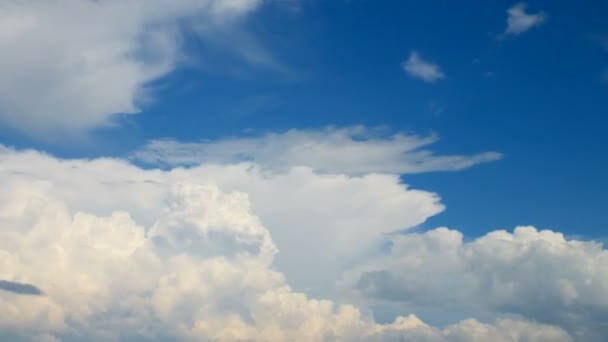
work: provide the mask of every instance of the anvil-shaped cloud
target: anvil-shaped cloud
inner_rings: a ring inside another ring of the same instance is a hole
[[[571,329],[570,321],[538,318],[537,308],[547,309],[548,301],[519,301],[523,307],[514,311],[499,305],[506,292],[488,288],[486,298],[475,302],[478,298],[456,294],[448,299],[495,308],[493,322],[485,323],[469,318],[447,327],[431,327],[409,312],[407,304],[401,307],[402,315],[389,324],[375,323],[367,308],[344,303],[348,296],[313,299],[307,295],[332,296],[333,282],[359,273],[361,279],[342,294],[357,293],[351,298],[361,304],[391,294],[395,303],[407,303],[411,298],[398,291],[373,292],[380,286],[393,284],[414,274],[415,281],[402,288],[421,302],[444,298],[450,290],[434,290],[437,279],[423,275],[425,266],[440,273],[444,253],[463,248],[464,257],[447,257],[452,264],[444,263],[464,278],[482,281],[488,277],[487,266],[519,290],[510,294],[529,293],[537,286],[511,272],[518,259],[505,256],[488,262],[502,263],[504,268],[477,262],[477,268],[467,266],[467,247],[459,247],[458,233],[440,229],[407,249],[407,239],[423,239],[411,233],[395,240],[393,261],[381,261],[376,248],[387,237],[382,234],[415,226],[443,209],[436,194],[409,189],[394,174],[368,174],[355,176],[319,171],[303,166],[278,171],[254,163],[204,163],[186,168],[143,169],[121,159],[63,160],[34,151],[17,151],[4,147],[0,153],[0,279],[34,285],[47,296],[21,296],[7,291],[0,293],[0,329],[6,337],[52,339],[125,339],[125,337],[156,340],[393,340],[402,338],[421,341],[532,340],[534,341],[570,341],[578,330]],[[506,239],[516,249],[526,248],[532,255],[542,255],[544,265],[576,263],[583,256],[596,261],[593,295],[606,294],[604,270],[601,261],[606,252],[598,245],[567,242],[568,249],[557,244],[549,255],[535,239]],[[552,278],[569,294],[569,304],[583,303],[578,284],[587,282],[574,272],[549,272],[551,267],[535,268],[535,273],[550,284]],[[368,266],[369,261],[394,280],[392,284],[380,281]],[[459,281],[467,294],[474,293],[478,282]],[[404,261],[410,268],[401,273],[395,265]],[[607,307],[595,300],[598,313]],[[593,338],[597,330],[582,332]],[[422,251],[401,259],[409,251]],[[566,304],[553,303],[561,311]]]

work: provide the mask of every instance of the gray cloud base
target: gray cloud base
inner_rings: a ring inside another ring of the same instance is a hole
[[[197,165],[203,163],[229,164],[243,162],[252,162],[268,170],[284,171],[297,166],[309,167],[316,171],[354,175],[362,175],[372,173],[407,174],[440,171],[457,171],[482,163],[495,161],[503,157],[497,152],[486,152],[474,155],[436,155],[426,148],[438,140],[434,135],[424,137],[399,133],[391,134],[381,129],[373,129],[361,126],[342,128],[330,127],[319,130],[301,130],[295,129],[280,133],[273,133],[246,138],[223,139],[218,141],[200,142],[180,142],[172,140],[157,140],[149,142],[140,150],[133,154],[133,159],[150,165],[179,166]]]

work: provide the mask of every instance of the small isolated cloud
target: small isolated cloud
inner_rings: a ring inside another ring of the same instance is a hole
[[[226,139],[216,141],[188,143],[171,140],[157,140],[151,141],[133,155],[134,159],[150,164],[159,164],[168,166],[195,165],[202,163],[216,163],[225,164],[241,162],[251,162],[259,165],[265,169],[282,170],[300,166],[306,166],[316,171],[354,175],[371,173],[405,174],[438,171],[452,171],[461,170],[477,164],[501,159],[501,154],[496,152],[486,152],[473,155],[436,155],[425,147],[437,141],[437,136],[433,135],[424,137],[399,133],[391,135],[381,130],[376,130],[360,126],[345,128],[329,128],[317,130],[301,130],[295,129],[280,133],[272,133],[257,137]]]
[[[444,78],[445,76],[441,71],[438,65],[427,61],[423,60],[419,53],[415,51],[410,53],[409,58],[404,62],[402,64],[403,69],[411,76],[415,78],[418,78],[431,83]]]
[[[527,31],[536,26],[538,26],[544,23],[546,19],[546,15],[542,12],[539,12],[535,14],[530,13],[526,13],[526,3],[518,3],[507,10],[508,17],[507,20],[507,26],[504,35],[518,35]]]
[[[0,290],[2,290],[10,292],[21,295],[35,295],[39,296],[45,294],[41,290],[34,286],[30,284],[21,283],[4,280],[0,280]]]

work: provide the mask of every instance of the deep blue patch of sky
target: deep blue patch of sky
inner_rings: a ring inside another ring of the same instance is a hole
[[[301,11],[291,11],[275,3],[264,6],[247,22],[247,30],[272,56],[280,68],[246,63],[228,47],[209,46],[186,32],[184,49],[196,61],[151,84],[154,100],[143,105],[142,113],[120,119],[118,126],[95,131],[87,143],[48,143],[32,141],[12,131],[0,130],[0,141],[11,146],[39,148],[63,157],[125,156],[149,139],[169,137],[186,141],[237,136],[248,130],[260,132],[302,128],[357,125],[386,126],[393,130],[418,134],[438,133],[442,139],[432,149],[442,154],[469,154],[492,150],[504,153],[505,159],[460,172],[407,175],[403,181],[415,187],[440,193],[448,210],[426,223],[424,227],[447,225],[475,236],[491,229],[527,224],[588,237],[606,237],[608,179],[608,134],[608,81],[601,76],[608,67],[608,4],[604,1],[528,1],[530,12],[544,11],[548,17],[546,23],[516,37],[498,38],[505,29],[506,9],[515,3],[510,1],[415,1],[387,0],[317,1],[303,1]],[[414,49],[429,61],[438,64],[447,77],[432,84],[410,78],[400,65]]]

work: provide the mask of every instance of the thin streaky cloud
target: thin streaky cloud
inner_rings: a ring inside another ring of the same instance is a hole
[[[284,132],[244,138],[223,139],[218,141],[182,142],[171,139],[149,141],[142,149],[133,154],[132,158],[146,164],[172,166],[195,165],[203,163],[215,163],[226,164],[244,162],[251,162],[270,170],[283,170],[301,166],[305,166],[320,172],[359,175],[369,173],[408,174],[441,171],[455,171],[465,169],[474,165],[497,160],[503,156],[499,153],[491,151],[472,155],[438,155],[425,148],[437,141],[437,136],[415,136],[400,133],[389,135],[367,127],[356,126],[344,128],[335,128],[331,127],[320,130],[301,130],[295,129]]]
[[[6,280],[0,280],[0,290],[9,292],[20,295],[24,295],[43,296],[44,294],[40,289],[33,285],[24,283],[20,283]]]

